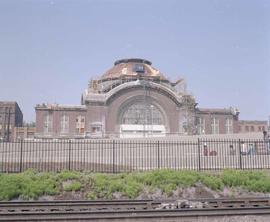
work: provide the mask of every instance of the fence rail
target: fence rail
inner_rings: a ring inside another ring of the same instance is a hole
[[[79,140],[75,141],[67,140],[52,141],[54,140],[30,141],[0,142],[0,172],[21,172],[28,169],[35,169],[39,171],[50,171],[71,170],[116,173],[121,172],[142,171],[154,169],[162,169],[166,168],[180,170],[180,169],[195,170],[218,170],[227,168],[240,169],[266,169],[270,168],[270,151],[269,142],[261,140],[217,140],[201,139],[185,141],[159,140],[119,140]]]

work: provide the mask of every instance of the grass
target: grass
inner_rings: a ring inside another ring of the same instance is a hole
[[[63,170],[65,171],[61,171],[58,175],[58,178],[62,180],[63,181],[78,179],[79,179],[79,178],[81,174],[80,172],[75,171],[71,171]]]
[[[63,186],[63,190],[67,192],[74,191],[78,191],[82,188],[82,184],[80,182],[76,181],[69,184],[66,184]]]
[[[64,191],[69,192],[78,191],[83,192],[84,196],[89,199],[113,199],[115,194],[132,199],[137,197],[146,189],[154,193],[158,188],[164,194],[171,196],[175,190],[179,188],[196,186],[199,183],[203,184],[213,190],[221,190],[225,187],[239,188],[243,188],[249,191],[270,193],[270,177],[265,171],[251,171],[229,170],[225,170],[218,174],[214,174],[192,171],[176,171],[163,169],[145,172],[140,172],[116,174],[110,174],[92,173],[68,171],[63,171],[59,173],[40,173],[33,170],[29,170],[19,174],[0,174],[0,200],[9,200],[18,198],[25,199],[37,199],[41,196],[46,195],[57,195]]]
[[[59,192],[58,187],[58,182],[53,174],[45,173],[39,174],[34,171],[30,170],[20,174],[0,174],[0,200],[10,200],[15,198],[30,199],[36,199],[40,196],[45,195],[54,195]]]

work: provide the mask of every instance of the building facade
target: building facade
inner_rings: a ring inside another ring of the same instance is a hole
[[[13,138],[14,140],[27,139],[31,139],[35,138],[36,127],[35,129],[35,127],[23,126],[21,127],[14,127],[14,134]]]
[[[16,102],[4,101],[0,101],[0,140],[9,141],[14,139],[14,128],[17,127],[22,126],[23,124],[23,116],[22,112],[20,108]]]
[[[267,131],[268,129],[268,125],[267,121],[260,121],[244,120],[240,120],[239,123],[239,133],[262,132]]]
[[[90,138],[113,137],[127,138],[138,137],[159,137],[167,135],[212,134],[229,134],[239,132],[239,111],[233,108],[223,109],[207,109],[198,107],[194,97],[185,90],[185,83],[183,79],[173,82],[169,81],[159,70],[153,67],[151,62],[147,60],[134,58],[132,59],[124,59],[116,61],[113,66],[98,79],[90,81],[86,90],[81,96],[81,105],[77,106],[71,106],[55,104],[40,104],[35,107],[36,113],[36,137],[49,138]]]

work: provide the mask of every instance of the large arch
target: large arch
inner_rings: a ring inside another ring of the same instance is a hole
[[[117,91],[116,95],[109,97],[106,104],[107,109],[106,120],[106,132],[117,132],[121,133],[123,129],[123,115],[131,105],[136,104],[142,105],[144,103],[148,103],[148,111],[152,104],[153,108],[160,113],[162,117],[162,124],[156,124],[156,129],[153,128],[151,120],[150,124],[146,122],[143,124],[139,124],[142,126],[132,126],[134,130],[137,127],[139,132],[141,127],[145,131],[158,131],[157,129],[162,132],[163,136],[166,133],[177,133],[179,129],[179,108],[181,105],[179,101],[173,100],[164,91],[155,89],[151,87],[140,87],[129,87],[122,90]],[[129,126],[124,126],[125,129],[129,128]],[[148,126],[148,130],[146,129]]]
[[[119,129],[120,137],[124,138],[127,137],[150,137],[165,136],[168,129],[168,118],[166,113],[162,107],[157,100],[149,96],[139,95],[128,99],[122,103],[118,110],[117,119],[117,123],[120,125]]]
[[[182,102],[182,96],[177,94],[173,91],[171,90],[167,87],[163,86],[163,85],[152,82],[141,80],[136,80],[138,81],[127,82],[120,85],[114,88],[107,93],[105,103],[108,105],[118,96],[122,93],[124,93],[133,89],[139,89],[156,91],[166,96],[172,100],[177,106],[181,106]]]

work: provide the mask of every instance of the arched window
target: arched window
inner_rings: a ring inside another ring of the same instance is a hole
[[[130,106],[124,113],[122,117],[122,124],[142,125],[164,125],[164,122],[162,114],[159,109],[155,106],[151,104],[139,103],[135,103]]]

